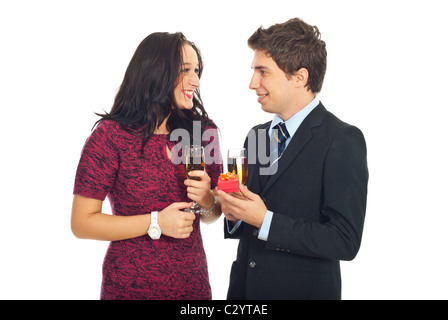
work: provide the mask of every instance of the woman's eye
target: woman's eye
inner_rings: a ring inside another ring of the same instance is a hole
[[[199,75],[199,68],[195,68],[195,70],[194,70],[197,75]]]

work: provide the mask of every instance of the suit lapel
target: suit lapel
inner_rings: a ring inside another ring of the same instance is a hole
[[[257,127],[256,127],[254,131],[249,134],[254,134],[252,142],[246,141],[246,149],[249,153],[252,152],[255,154],[249,155],[249,166],[247,182],[246,184],[251,191],[257,193],[261,193],[262,189],[266,183],[269,176],[265,175],[260,175],[260,169],[269,166],[269,163],[261,164],[260,157],[260,153],[266,153],[266,156],[269,157],[270,151],[270,145],[269,130],[271,121]],[[261,135],[263,135],[264,141],[260,140]],[[251,163],[253,159],[256,159],[255,163]],[[261,144],[264,144],[263,148]]]
[[[304,120],[298,129],[295,133],[278,163],[278,168],[276,173],[270,176],[263,190],[262,194],[265,194],[285,171],[291,163],[298,155],[312,138],[312,133],[311,129],[315,127],[320,126],[326,113],[326,110],[320,102],[319,104]]]
[[[259,178],[260,191],[262,191],[267,183],[270,177],[270,175],[263,174],[260,174],[261,170],[266,170],[270,167],[270,162],[268,161],[267,163],[263,164],[258,163],[259,167],[258,165],[257,171]],[[270,139],[269,134],[269,128],[270,127],[266,128],[265,141],[265,145],[264,150],[261,150],[261,152],[265,152],[267,157],[269,157],[271,153]],[[264,142],[259,142],[262,143]]]

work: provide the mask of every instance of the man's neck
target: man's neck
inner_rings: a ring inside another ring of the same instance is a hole
[[[290,118],[295,114],[307,106],[310,102],[314,100],[316,96],[316,94],[310,92],[309,90],[308,94],[304,95],[304,96],[297,99],[294,103],[291,108],[289,108],[280,114],[278,114],[283,121],[287,121]]]

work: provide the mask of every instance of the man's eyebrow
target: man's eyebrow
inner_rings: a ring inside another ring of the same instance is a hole
[[[269,68],[265,66],[261,65],[253,67],[252,68],[252,69],[257,70],[269,70]]]

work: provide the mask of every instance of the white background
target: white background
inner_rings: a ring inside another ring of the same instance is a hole
[[[343,120],[360,127],[367,141],[370,176],[367,213],[362,246],[354,261],[342,262],[343,299],[448,299],[448,277],[447,140],[448,136],[445,118],[448,64],[446,2],[433,0],[419,1],[298,1],[151,1],[23,1],[1,1],[0,8],[0,132],[1,146],[0,185],[0,299],[99,299],[101,268],[107,242],[75,239],[70,229],[70,215],[75,172],[81,149],[97,117],[93,113],[109,111],[130,59],[140,41],[149,34],[157,31],[182,32],[199,46],[204,57],[205,69],[201,82],[201,92],[207,111],[221,129],[223,149],[242,145],[246,133],[253,125],[270,120],[272,116],[261,111],[254,94],[248,87],[251,75],[252,52],[246,45],[247,38],[261,25],[265,27],[297,17],[319,27],[328,50],[328,69],[320,98],[326,108]],[[223,240],[221,220],[212,226],[202,225],[214,299],[225,299],[230,266],[236,255],[236,240]],[[103,211],[111,212],[107,200]]]

